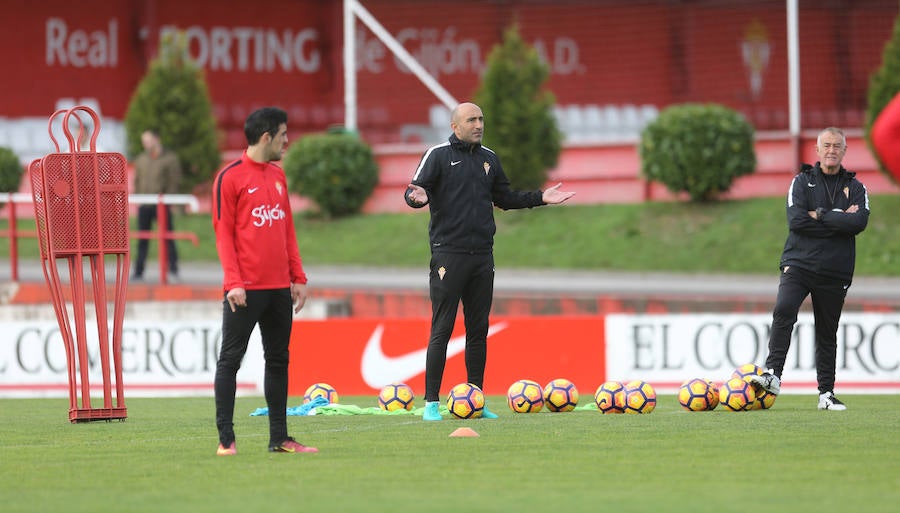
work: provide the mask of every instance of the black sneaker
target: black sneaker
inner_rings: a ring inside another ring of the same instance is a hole
[[[298,453],[317,453],[318,449],[314,447],[306,446],[289,437],[289,438],[278,444],[269,447],[269,452]]]
[[[829,410],[842,411],[847,409],[846,405],[834,396],[833,392],[830,391],[819,395],[818,410]]]

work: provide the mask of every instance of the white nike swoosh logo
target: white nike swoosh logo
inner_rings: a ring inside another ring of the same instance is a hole
[[[460,161],[451,161],[450,164],[451,166],[455,166],[459,164],[460,163],[462,162]]]
[[[258,189],[258,187],[254,187],[252,188],[248,188],[248,193],[251,194],[255,193]]]
[[[374,330],[367,343],[362,356],[361,367],[361,374],[364,381],[367,385],[375,389],[379,389],[392,382],[404,382],[425,372],[427,347],[398,356],[388,356],[384,354],[382,347],[383,324],[379,324]],[[460,335],[449,340],[447,348],[447,360],[465,350],[466,335]],[[505,321],[489,327],[487,335],[488,338],[509,326]]]
[[[815,187],[816,185],[816,183],[807,183],[808,187]]]

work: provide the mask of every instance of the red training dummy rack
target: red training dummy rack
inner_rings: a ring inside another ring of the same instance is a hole
[[[86,105],[57,111],[49,118],[48,129],[56,151],[32,162],[29,167],[42,268],[53,299],[53,305],[66,351],[70,405],[69,422],[122,419],[127,417],[122,376],[122,330],[129,269],[129,229],[127,167],[125,157],[118,153],[102,153],[95,150],[101,119]],[[91,369],[97,359],[90,356],[87,324],[85,268],[89,268],[97,330],[96,343],[102,381],[103,407],[93,407],[91,400]],[[115,257],[116,273],[113,302],[112,343],[112,363],[111,367],[106,270],[106,256]],[[53,121],[62,113],[62,128],[71,149],[62,153],[53,133]],[[94,120],[88,151],[81,151],[80,140],[87,131],[77,112],[84,112]],[[79,126],[77,143],[68,127],[72,115]],[[66,284],[71,304],[67,304]],[[61,274],[60,267],[69,271]]]

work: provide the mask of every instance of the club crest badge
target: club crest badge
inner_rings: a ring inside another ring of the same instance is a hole
[[[490,165],[488,162],[483,162],[485,163],[483,165],[486,176],[489,173],[490,169]]]
[[[438,270],[437,272],[439,276],[439,277],[442,281],[446,273],[446,270],[442,265]]]
[[[844,193],[846,198],[849,198],[849,187],[844,187],[843,192]]]
[[[276,190],[279,196],[283,194],[283,187],[281,183],[282,182],[276,182],[275,185]]]

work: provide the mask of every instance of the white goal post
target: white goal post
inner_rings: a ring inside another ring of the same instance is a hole
[[[343,0],[344,38],[343,58],[345,87],[344,95],[345,113],[345,128],[354,132],[358,129],[357,116],[356,43],[355,23],[357,18],[375,34],[386,46],[437,98],[448,110],[452,110],[458,102],[444,87],[419,64],[416,60],[378,21],[362,4],[360,0]],[[790,136],[795,140],[799,138],[801,128],[800,122],[799,28],[798,0],[785,0],[785,6],[787,22],[789,131]]]
[[[344,26],[344,42],[343,55],[345,88],[344,93],[345,115],[345,129],[352,131],[357,131],[357,91],[355,51],[356,47],[356,41],[355,22],[357,18],[374,33],[399,60],[450,110],[456,107],[457,101],[442,85],[421,66],[418,62],[377,20],[358,0],[344,0],[343,8]]]

